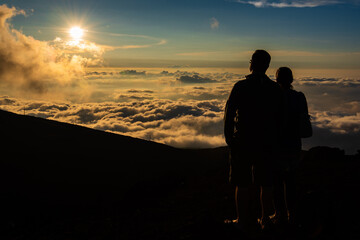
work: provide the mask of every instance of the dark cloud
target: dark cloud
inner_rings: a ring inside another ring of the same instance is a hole
[[[202,77],[198,75],[191,75],[193,76],[183,75],[185,76],[180,76],[177,80],[183,83],[190,83],[188,84],[195,83],[212,83],[217,82],[216,80],[212,80],[212,79],[206,77]]]
[[[207,87],[208,88],[199,88],[198,87],[191,89],[187,90],[185,94],[186,94],[187,98],[189,98],[197,100],[210,100],[214,99],[225,100],[229,95],[229,91],[228,89],[224,90],[223,89]]]
[[[12,99],[5,97],[2,99],[0,99],[0,105],[13,105],[16,101]]]
[[[115,95],[114,100],[119,102],[126,101],[138,101],[149,100],[154,99],[153,93],[155,92],[151,90],[145,90],[129,89],[124,93],[120,93]]]
[[[210,101],[204,101],[197,103],[197,105],[198,107],[203,109],[207,109],[214,112],[218,112],[218,113],[223,111],[224,108],[220,105],[220,107],[218,104],[214,104]]]
[[[193,87],[194,90],[205,90],[205,88],[203,87]]]
[[[131,89],[126,92],[131,93],[154,93],[154,91],[150,90],[141,90]]]
[[[102,76],[107,75],[114,75],[114,72],[106,72],[102,71],[104,72],[93,71],[91,72],[86,72],[85,76],[86,75],[91,75],[89,76],[94,75],[99,76],[100,75],[104,75]]]
[[[133,101],[137,100],[135,101],[149,100],[153,99],[153,97],[148,95],[140,95],[124,94],[119,94],[113,98],[115,99],[113,100],[118,101]]]
[[[143,76],[147,74],[146,73],[145,71],[139,72],[135,70],[125,70],[123,71],[122,71],[118,74],[123,75],[139,75]]]
[[[174,74],[175,73],[171,73],[168,71],[164,71],[166,70],[163,71],[159,74],[167,76],[173,76]]]

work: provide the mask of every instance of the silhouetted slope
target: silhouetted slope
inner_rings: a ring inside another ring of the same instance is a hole
[[[85,224],[88,232],[102,238],[107,234],[119,236],[123,239],[155,238],[167,236],[174,238],[196,234],[198,221],[212,222],[207,212],[217,204],[233,211],[226,192],[213,190],[219,188],[231,190],[227,182],[227,148],[204,150],[186,150],[173,148],[165,145],[64,123],[0,111],[0,124],[1,138],[5,140],[2,145],[1,174],[1,207],[3,232],[14,238],[31,239],[37,234],[46,239],[51,239],[50,235],[62,238],[66,227]],[[223,211],[208,213],[222,220]],[[111,230],[104,229],[105,222],[110,220]],[[36,228],[45,228],[49,229],[38,233]],[[72,234],[79,234],[77,229],[72,229]],[[96,226],[91,226],[91,221],[96,222]]]
[[[113,188],[118,192],[125,191],[139,184],[154,181],[164,181],[164,178],[170,180],[178,175],[173,171],[181,172],[179,165],[180,150],[161,144],[91,129],[79,126],[28,116],[24,116],[2,111],[0,111],[0,122],[1,136],[3,140],[2,147],[2,168],[5,172],[3,176],[7,177],[7,181],[12,183],[11,188],[22,189],[26,191],[38,191],[43,192],[42,187],[50,191],[58,186],[64,190],[69,191],[73,188],[77,188],[75,192],[83,194],[88,188]]]
[[[228,148],[224,147],[212,149],[177,149],[165,145],[64,123],[27,116],[18,115],[0,110],[1,157],[0,168],[0,239],[176,239],[247,239],[241,233],[222,224],[224,218],[235,218],[233,188],[228,182]],[[307,239],[310,235],[317,239],[359,239],[359,207],[360,197],[356,190],[360,188],[360,156],[347,156],[338,149],[323,147],[316,147],[304,153],[297,173],[298,215],[302,225],[301,232],[293,232],[292,239]]]

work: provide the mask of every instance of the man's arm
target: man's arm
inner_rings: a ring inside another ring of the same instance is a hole
[[[235,102],[237,92],[236,89],[235,85],[232,90],[231,92],[228,100],[225,107],[224,122],[224,132],[226,143],[230,146],[232,145],[234,136],[234,128],[235,126],[234,119],[236,115],[236,109],[235,105],[236,101]]]

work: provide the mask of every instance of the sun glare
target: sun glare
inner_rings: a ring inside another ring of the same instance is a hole
[[[84,33],[84,30],[79,27],[72,27],[69,31],[70,36],[75,40],[77,40],[81,39]]]

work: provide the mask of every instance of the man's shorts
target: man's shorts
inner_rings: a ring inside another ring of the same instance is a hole
[[[230,151],[230,170],[229,179],[231,184],[241,187],[248,187],[253,184],[267,187],[273,186],[273,178],[274,156],[273,152],[269,150],[253,150],[232,148]]]

